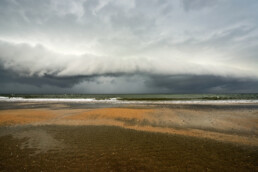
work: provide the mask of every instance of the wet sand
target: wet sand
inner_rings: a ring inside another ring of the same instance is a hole
[[[144,105],[134,104],[128,105],[100,104],[96,105],[88,104],[50,103],[0,103],[0,171],[56,171],[169,171],[173,170],[188,171],[216,171],[220,170],[227,171],[258,171],[258,105],[205,105],[201,106],[195,105]]]

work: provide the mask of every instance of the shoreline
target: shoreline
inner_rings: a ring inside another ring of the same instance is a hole
[[[104,99],[100,99],[100,100],[92,98],[72,98],[74,99],[68,98],[26,98],[18,97],[12,98],[4,97],[0,97],[0,102],[41,102],[58,103],[56,102],[65,103],[87,103],[92,104],[96,103],[96,104],[100,103],[115,104],[161,104],[159,105],[166,104],[257,104],[258,106],[258,99],[245,99],[247,100],[241,99],[220,100],[120,100],[116,98]]]

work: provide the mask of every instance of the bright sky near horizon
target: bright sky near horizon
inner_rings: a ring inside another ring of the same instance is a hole
[[[223,93],[258,92],[258,0],[253,0],[127,0],[36,0],[0,0],[0,93]]]

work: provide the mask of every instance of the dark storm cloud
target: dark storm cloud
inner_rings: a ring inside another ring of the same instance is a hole
[[[91,82],[95,82],[99,84],[102,82],[96,78],[103,77],[109,77],[113,78],[120,77],[127,77],[132,76],[131,74],[121,73],[107,73],[99,75],[92,75],[86,76],[88,75],[62,76],[58,76],[46,74],[44,74],[40,76],[36,75],[28,76],[18,75],[20,74],[14,71],[8,70],[7,70],[0,66],[0,74],[1,82],[4,83],[20,83],[40,87],[44,85],[54,86],[62,88],[71,88],[79,83],[84,81]],[[138,75],[136,72],[134,75]],[[115,83],[114,79],[112,82]]]
[[[177,75],[173,76],[151,76],[145,83],[147,87],[152,87],[157,88],[157,90],[163,89],[165,91],[163,92],[176,93],[249,93],[258,92],[258,82],[257,78],[256,80],[248,78],[241,78],[225,77],[209,75]]]
[[[27,86],[22,89],[22,93],[55,93],[61,92],[70,93],[79,93],[85,91],[89,93],[98,93],[98,90],[102,90],[102,93],[247,93],[258,92],[258,80],[250,78],[242,78],[226,77],[210,75],[174,75],[170,76],[164,75],[153,75],[146,73],[135,73],[134,75],[121,73],[100,75],[84,76],[60,77],[48,75],[38,76],[30,76],[28,77],[20,76],[16,73],[12,71],[8,71],[1,68],[0,72],[1,84],[10,85],[22,84]],[[21,93],[18,90],[2,87],[1,93]],[[34,88],[31,90],[30,85]]]
[[[68,88],[73,86],[76,84],[77,84],[83,80],[92,80],[95,78],[93,77],[82,76],[62,77],[57,77],[49,75],[37,76],[38,75],[30,76],[19,76],[19,74],[15,72],[2,69],[1,67],[0,69],[0,73],[1,83],[18,83],[36,86],[39,87],[43,86],[44,85],[49,85],[56,86],[62,88]]]
[[[7,70],[0,65],[0,80],[1,78],[0,87],[0,93],[33,93],[35,94],[48,93],[52,94],[57,93],[98,93],[100,89],[102,93],[145,93],[152,92],[154,91],[145,87],[143,82],[140,82],[147,76],[140,76],[145,74],[139,73],[132,74],[122,73],[107,73],[98,75],[78,76],[80,75],[70,76],[58,76],[45,74],[38,76],[40,75],[25,76],[21,75],[15,71]],[[22,71],[19,72],[23,73]]]

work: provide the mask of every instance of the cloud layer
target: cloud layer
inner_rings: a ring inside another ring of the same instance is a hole
[[[156,93],[227,92],[258,92],[258,11],[258,2],[254,0],[246,2],[239,0],[179,0],[175,1],[163,0],[126,0],[122,1],[114,0],[85,0],[73,1],[41,0],[37,1],[29,0],[0,0],[0,79],[1,93],[17,92],[36,93]]]

